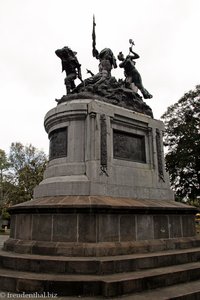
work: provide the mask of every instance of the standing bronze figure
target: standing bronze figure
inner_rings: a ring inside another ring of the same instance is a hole
[[[131,43],[131,47],[129,48],[129,55],[126,56],[126,59],[121,51],[118,55],[118,59],[121,61],[122,61],[119,65],[120,68],[124,68],[124,73],[126,78],[125,80],[127,87],[131,88],[134,92],[138,91],[134,88],[138,88],[141,92],[143,96],[146,99],[154,97],[145,89],[143,85],[141,76],[135,66],[136,63],[135,63],[134,59],[138,59],[140,56],[132,50],[132,46],[134,45],[134,42],[131,40],[128,41]],[[131,56],[130,54],[131,52],[132,54]]]
[[[93,15],[93,22],[92,41],[92,47],[93,47],[92,51],[93,57],[94,57],[99,60],[99,73],[100,73],[102,77],[110,77],[111,75],[111,71],[113,67],[116,68],[117,68],[116,58],[115,57],[111,49],[109,48],[104,48],[99,54],[99,52],[96,48],[96,39],[95,28],[96,24],[95,22],[95,18]]]
[[[64,47],[61,49],[59,49],[55,51],[56,55],[61,59],[62,63],[62,72],[65,71],[66,73],[65,83],[67,92],[67,94],[71,93],[76,86],[75,85],[75,79],[78,78],[82,81],[81,69],[81,65],[78,61],[77,57],[76,56],[77,52],[72,51],[69,47]]]

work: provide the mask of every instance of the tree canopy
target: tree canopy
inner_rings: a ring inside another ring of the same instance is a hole
[[[167,153],[165,157],[166,161],[166,167],[169,174],[172,187],[175,191],[176,198],[180,200],[196,201],[200,195],[200,84],[195,89],[188,92],[176,103],[168,108],[161,118],[163,119],[165,125],[164,140],[164,144],[167,148]]]
[[[43,175],[47,162],[47,158],[44,152],[37,149],[33,146],[31,144],[26,146],[18,142],[10,144],[10,151],[8,155],[6,155],[4,150],[0,149],[0,204],[1,208],[6,206],[11,205],[30,200],[33,196],[33,191],[35,186],[43,179]]]
[[[4,150],[0,149],[0,202],[1,204],[6,197],[5,188],[5,183],[7,180],[6,176],[6,172],[8,169],[10,165],[8,161],[8,159]]]

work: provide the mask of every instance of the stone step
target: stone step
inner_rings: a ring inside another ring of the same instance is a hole
[[[140,292],[146,290],[154,289],[160,287],[164,287],[172,285],[195,280],[200,279],[200,262],[195,262],[197,263],[192,263],[175,266],[146,270],[142,271],[138,271],[130,273],[122,274],[107,275],[105,283],[103,287],[103,295],[110,297],[110,296],[114,296],[126,294],[136,292]]]
[[[0,267],[22,271],[49,273],[81,274],[109,274],[126,272],[130,272],[138,270],[184,264],[194,262],[200,260],[200,247],[198,248],[171,250],[149,253],[125,255],[108,257],[79,257],[49,256],[25,254],[14,253],[0,250]]]
[[[145,253],[163,251],[168,250],[181,249],[185,249],[197,247],[200,247],[200,236],[194,236],[196,237],[172,238],[168,239],[144,240],[137,241],[119,242],[107,242],[89,243],[57,242],[40,241],[32,240],[25,240],[9,238],[4,244],[3,250],[19,253],[41,255],[81,257],[96,257],[109,256],[124,255],[140,253]]]
[[[123,295],[116,298],[111,298],[109,299],[128,300],[200,300],[200,280],[195,281],[187,283],[179,284],[167,287],[155,289],[156,290],[150,290],[138,293],[131,294],[127,295]],[[54,295],[57,300],[77,300],[77,296],[62,296],[60,297],[54,294],[47,293],[43,294],[45,293],[39,294],[41,298],[43,296],[47,300],[52,299]],[[17,298],[18,293],[4,292],[0,290],[0,297],[3,299],[13,298]],[[106,298],[102,296],[78,296],[79,299],[84,300],[105,300]],[[26,296],[24,292],[23,296],[23,300],[29,300],[37,296],[33,293],[26,294]]]
[[[200,262],[197,262],[180,265],[154,269],[108,275],[75,275],[38,273],[17,271],[0,268],[0,284],[1,290],[13,292],[47,292],[56,293],[60,296],[81,295],[100,295],[108,297],[112,297],[125,294],[139,292],[146,290],[158,288],[196,280],[200,280]]]
[[[117,300],[123,299],[122,300],[170,300],[199,300],[200,298],[200,280],[198,280],[193,282],[178,284],[162,288],[158,288],[154,290],[150,290],[138,293],[136,293],[124,296],[123,297]],[[70,299],[67,297],[62,300],[73,300],[72,298]],[[82,300],[86,300],[86,299],[87,298],[81,298]],[[93,300],[94,299],[90,299],[88,297],[87,300]]]

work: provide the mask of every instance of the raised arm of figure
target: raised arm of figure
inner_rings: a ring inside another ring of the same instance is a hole
[[[137,59],[141,57],[131,49],[133,48],[131,46],[129,49],[130,53],[134,54],[132,55],[129,56],[133,59]]]

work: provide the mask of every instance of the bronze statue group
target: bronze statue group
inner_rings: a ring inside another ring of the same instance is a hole
[[[113,68],[117,68],[117,62],[115,56],[110,48],[105,48],[99,52],[96,48],[95,21],[93,18],[93,30],[92,35],[93,45],[92,53],[95,58],[99,60],[99,71],[95,76],[91,71],[87,70],[92,76],[84,80],[82,79],[81,70],[81,65],[76,57],[77,53],[73,51],[68,47],[64,47],[55,51],[56,55],[61,59],[62,65],[62,71],[66,72],[65,84],[66,86],[67,95],[77,90],[75,84],[75,79],[79,78],[81,82],[80,87],[91,85],[95,88],[102,85],[105,82],[111,78],[111,71]],[[130,89],[135,93],[137,93],[138,88],[142,94],[144,99],[149,99],[153,96],[143,87],[141,76],[135,66],[136,62],[134,60],[139,58],[139,55],[132,50],[134,43],[130,38],[129,42],[131,45],[129,48],[129,54],[125,57],[121,51],[117,57],[120,62],[119,67],[124,69],[125,79],[121,82],[126,89]]]

